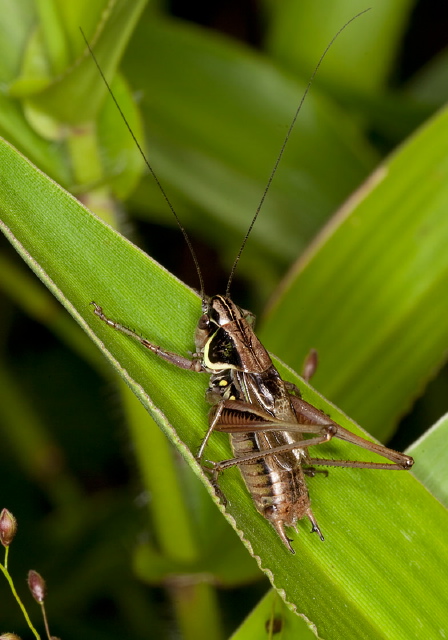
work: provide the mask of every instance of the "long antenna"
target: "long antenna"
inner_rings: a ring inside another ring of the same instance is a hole
[[[194,262],[198,276],[200,285],[200,292],[203,308],[205,304],[205,296],[203,279],[198,260],[189,237],[163,187],[145,154],[128,121],[113,92],[85,35],[83,30],[80,26],[80,30],[88,49],[109,93],[118,110],[144,161],[161,193],[173,215],[183,235]]]
[[[268,192],[281,160],[299,114],[317,73],[327,53],[341,33],[349,25],[355,20],[371,9],[367,8],[354,16],[343,25],[333,37],[321,55],[311,75],[287,132],[264,190],[260,201],[250,225],[246,233],[231,270],[228,281],[226,291],[226,296],[230,295],[230,289],[234,274],[248,239],[264,203]]]

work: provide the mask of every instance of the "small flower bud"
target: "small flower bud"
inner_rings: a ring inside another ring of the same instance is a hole
[[[44,579],[40,575],[40,574],[33,570],[30,570],[28,574],[28,585],[31,592],[34,598],[37,602],[41,604],[44,600],[46,593],[46,585]]]
[[[21,640],[21,638],[17,635],[13,633],[5,633],[0,635],[0,640]]]
[[[5,507],[0,514],[0,541],[4,547],[9,547],[13,540],[15,536],[17,529],[17,522],[14,516]]]

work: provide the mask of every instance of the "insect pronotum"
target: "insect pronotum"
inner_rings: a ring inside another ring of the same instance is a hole
[[[305,476],[315,476],[320,466],[334,466],[370,469],[407,470],[413,466],[413,458],[353,434],[311,404],[302,399],[299,389],[293,384],[282,379],[273,364],[270,356],[253,331],[254,315],[240,308],[230,298],[230,287],[237,264],[260,211],[300,110],[323,59],[337,37],[363,11],[345,24],[331,40],[315,67],[289,128],[259,204],[231,270],[225,295],[205,296],[202,277],[197,259],[187,234],[117,102],[92,51],[92,56],[107,87],[121,115],[185,237],[197,269],[201,289],[202,309],[195,335],[196,352],[189,358],[167,351],[142,337],[127,327],[107,317],[97,302],[92,302],[95,314],[110,327],[127,335],[169,363],[183,369],[210,374],[206,399],[212,405],[209,414],[209,426],[196,457],[198,462],[209,473],[216,492],[224,499],[218,487],[218,474],[233,466],[238,466],[248,490],[258,511],[270,522],[287,548],[294,554],[290,539],[284,529],[297,526],[298,521],[305,517],[310,520],[313,532],[324,538],[312,511]],[[372,462],[323,459],[311,456],[309,449],[327,442],[333,438],[338,438],[380,455],[391,462]],[[215,431],[229,433],[234,458],[217,462],[204,461],[204,453],[210,437]],[[317,356],[312,350],[304,366],[303,377],[308,381],[317,366]]]

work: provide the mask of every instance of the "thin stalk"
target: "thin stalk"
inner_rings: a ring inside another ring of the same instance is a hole
[[[20,607],[27,623],[30,629],[33,633],[37,640],[41,640],[40,636],[34,627],[24,606],[15,588],[12,578],[4,565],[0,564],[0,568],[10,586],[13,595]]]

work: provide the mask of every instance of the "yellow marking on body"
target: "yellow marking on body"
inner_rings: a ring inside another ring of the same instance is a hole
[[[215,370],[217,371],[225,369],[236,369],[238,368],[234,365],[227,363],[217,362],[219,363],[212,363],[209,357],[209,351],[210,345],[215,337],[217,332],[215,332],[208,340],[204,347],[203,354],[203,361],[207,369]]]

